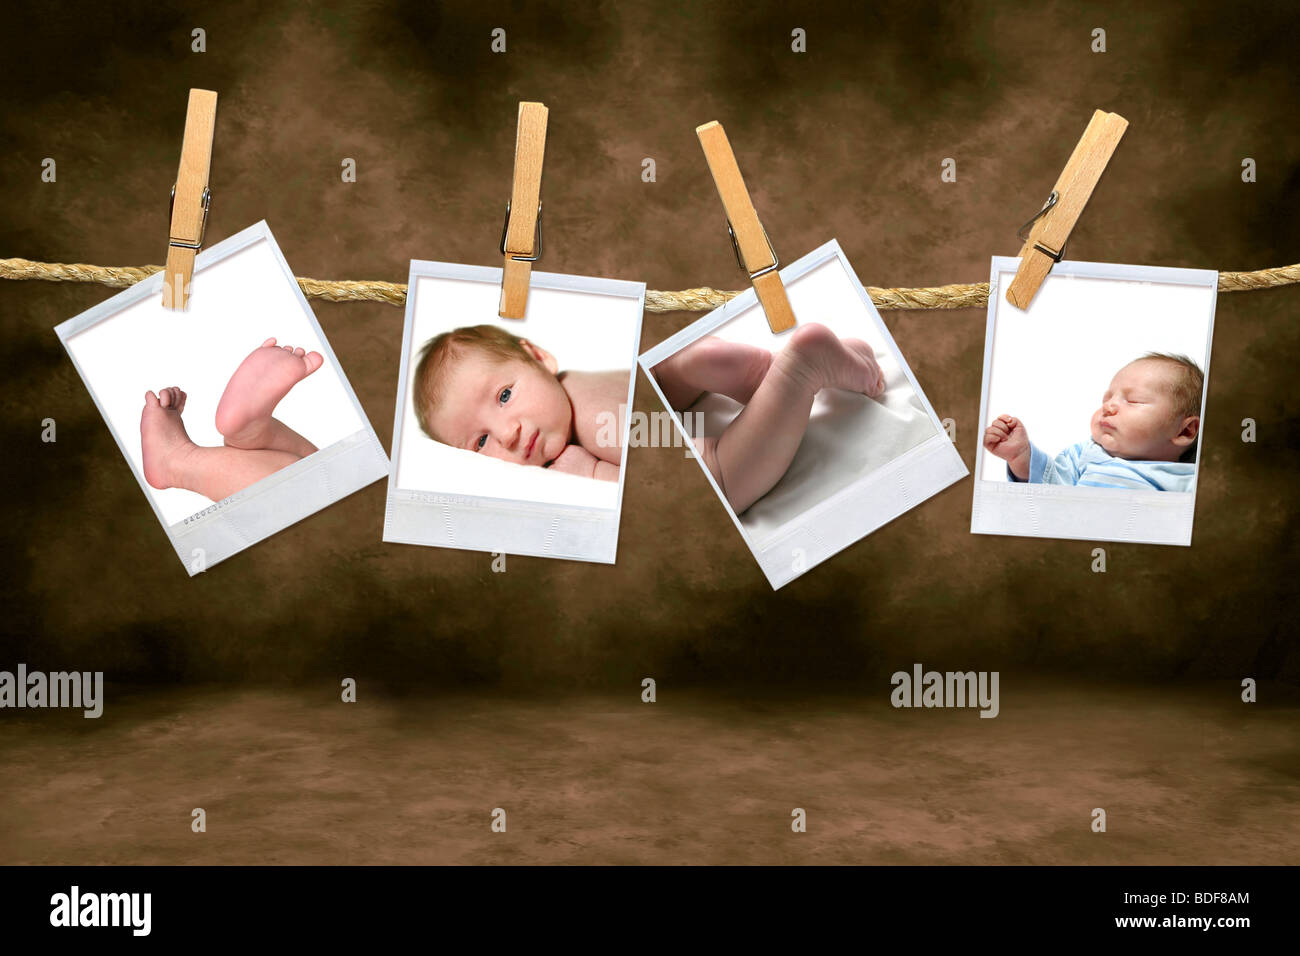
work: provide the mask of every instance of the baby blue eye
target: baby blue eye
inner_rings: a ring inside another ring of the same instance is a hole
[[[499,402],[502,404],[508,402],[512,392],[512,388],[504,388],[499,397]]]
[[[480,450],[484,447],[487,438],[486,433],[479,438],[475,444],[474,449],[476,451]]]

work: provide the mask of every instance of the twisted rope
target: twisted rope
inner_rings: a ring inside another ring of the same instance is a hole
[[[110,267],[82,264],[46,263],[17,258],[0,259],[0,279],[88,282],[119,288],[127,287],[161,270],[162,266]],[[878,308],[886,310],[914,310],[983,308],[987,305],[988,283],[967,283],[923,288],[888,288],[868,287],[867,291]],[[400,306],[405,304],[407,285],[380,281],[324,280],[298,277],[297,281],[306,296],[334,301],[378,301]],[[714,309],[740,293],[704,287],[677,291],[646,291],[645,311],[656,313],[683,311],[705,312]],[[1300,264],[1247,272],[1219,272],[1218,288],[1220,292],[1252,291],[1300,283]]]

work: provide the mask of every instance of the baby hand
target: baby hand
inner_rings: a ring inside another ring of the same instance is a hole
[[[570,443],[548,467],[560,472],[607,481],[618,481],[620,476],[619,466],[597,458],[580,445]]]
[[[597,459],[578,444],[569,444],[561,453],[548,467],[555,471],[587,477],[593,477],[596,467]]]
[[[1008,415],[999,415],[986,430],[983,441],[984,447],[997,457],[1007,462],[1013,474],[1022,481],[1028,479],[1031,450],[1026,428],[1020,420]]]

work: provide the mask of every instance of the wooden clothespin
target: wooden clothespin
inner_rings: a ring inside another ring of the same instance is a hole
[[[210,201],[209,177],[215,122],[217,94],[209,90],[191,89],[178,174],[172,191],[168,250],[163,283],[163,306],[172,310],[186,310],[196,255],[203,243]]]
[[[749,275],[772,332],[779,333],[795,327],[796,321],[778,271],[779,262],[769,239],[758,218],[728,139],[722,126],[715,121],[699,126],[696,130],[726,213],[728,229],[739,266]]]
[[[541,211],[540,190],[548,116],[548,109],[541,103],[521,102],[519,106],[515,160],[511,198],[507,206],[501,246],[504,261],[499,316],[504,318],[523,319],[526,313],[531,266],[541,255]]]
[[[1027,309],[1054,264],[1062,259],[1066,241],[1088,201],[1128,125],[1128,121],[1117,114],[1096,110],[1042,209],[1019,229],[1018,236],[1025,242],[1020,252],[1021,263],[1006,293],[1006,300],[1019,309]]]

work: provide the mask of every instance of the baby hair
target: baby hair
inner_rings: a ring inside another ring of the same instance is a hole
[[[1160,360],[1177,367],[1177,371],[1171,386],[1176,414],[1180,417],[1195,417],[1200,415],[1204,376],[1199,366],[1186,355],[1160,352],[1148,352],[1138,360]]]
[[[1186,355],[1153,351],[1142,355],[1139,360],[1160,360],[1177,368],[1171,384],[1171,389],[1176,416],[1180,419],[1200,416],[1204,383],[1204,374],[1200,367]],[[1195,461],[1199,435],[1198,440],[1193,442],[1179,459],[1183,461]]]

